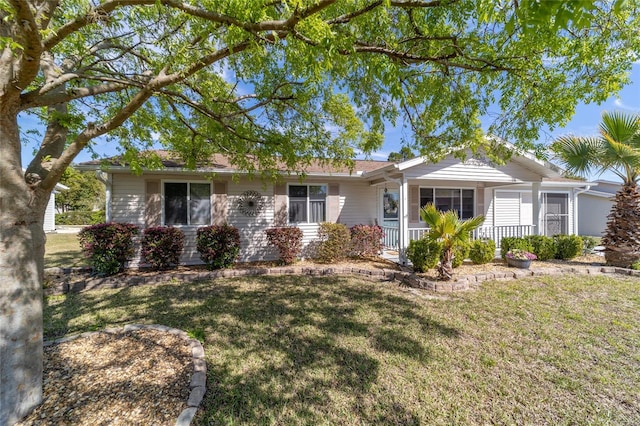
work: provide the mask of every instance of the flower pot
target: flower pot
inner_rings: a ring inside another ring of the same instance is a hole
[[[507,263],[510,267],[511,266],[523,269],[527,269],[529,268],[531,264],[531,260],[527,259],[518,259],[506,258]]]

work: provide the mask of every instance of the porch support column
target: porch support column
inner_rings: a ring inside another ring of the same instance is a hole
[[[532,222],[534,226],[534,235],[543,235],[541,223],[541,194],[540,190],[541,184],[540,182],[532,182]]]
[[[403,176],[399,184],[399,196],[400,200],[399,219],[398,223],[399,229],[399,239],[398,243],[399,247],[399,260],[402,265],[406,265],[407,263],[406,251],[409,241],[408,218],[409,220],[408,197],[408,186],[406,178]]]

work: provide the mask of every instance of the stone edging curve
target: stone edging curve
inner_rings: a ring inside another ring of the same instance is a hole
[[[192,355],[193,371],[189,386],[190,390],[190,394],[186,402],[187,407],[181,412],[176,421],[176,426],[186,426],[190,425],[203,399],[206,389],[206,365],[204,349],[201,343],[196,339],[190,338],[185,331],[158,324],[147,325],[141,324],[130,324],[120,328],[108,328],[101,330],[81,333],[52,340],[48,340],[44,341],[44,347],[67,342],[75,340],[82,337],[88,337],[95,334],[102,333],[116,334],[126,332],[140,330],[152,330],[170,333],[185,340],[189,343]]]
[[[296,266],[285,267],[234,269],[228,269],[209,271],[166,271],[150,275],[119,275],[108,277],[91,277],[71,282],[68,278],[73,272],[86,272],[87,268],[50,268],[45,271],[45,275],[56,278],[57,284],[45,289],[45,294],[63,294],[71,292],[79,292],[96,289],[109,289],[148,284],[157,284],[165,282],[188,280],[201,280],[223,278],[267,275],[271,276],[288,275],[328,276],[333,275],[355,275],[363,278],[381,281],[395,281],[405,285],[437,292],[451,292],[464,291],[478,288],[482,282],[492,280],[518,279],[530,276],[543,276],[569,274],[618,274],[634,276],[640,276],[640,271],[617,267],[599,266],[535,267],[529,269],[515,269],[511,271],[498,271],[459,276],[450,281],[435,281],[410,272],[385,269],[370,269],[354,267]]]

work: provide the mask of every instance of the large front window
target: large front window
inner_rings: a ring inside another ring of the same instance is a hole
[[[211,183],[175,182],[164,182],[164,219],[165,225],[209,225],[211,222]]]
[[[474,189],[457,189],[435,188],[420,188],[420,208],[424,207],[427,203],[433,203],[438,210],[443,211],[451,210],[456,211],[461,219],[468,219],[473,217],[474,213]]]
[[[317,223],[326,221],[326,207],[327,185],[290,185],[288,190],[289,194],[289,223]]]

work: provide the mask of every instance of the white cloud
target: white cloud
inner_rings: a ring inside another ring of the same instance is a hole
[[[622,101],[623,100],[619,98],[614,101],[614,104],[617,108],[629,111],[635,112],[640,111],[640,107],[627,105]]]

